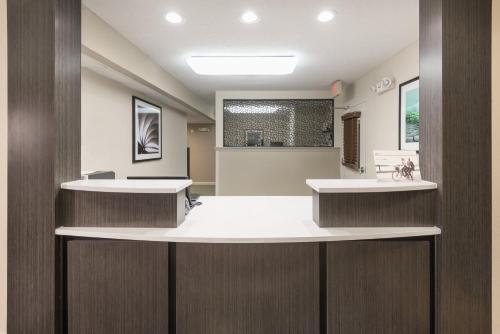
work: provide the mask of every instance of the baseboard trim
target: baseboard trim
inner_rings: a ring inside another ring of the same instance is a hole
[[[216,183],[214,182],[193,182],[193,184],[191,185],[198,186],[215,186]]]

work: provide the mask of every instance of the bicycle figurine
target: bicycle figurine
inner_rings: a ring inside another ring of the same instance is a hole
[[[405,162],[404,158],[401,158],[402,163],[399,165],[395,166],[395,170],[392,175],[392,179],[395,180],[400,180],[404,179],[413,181],[413,171],[415,171],[415,166],[413,162],[412,162],[410,158]]]

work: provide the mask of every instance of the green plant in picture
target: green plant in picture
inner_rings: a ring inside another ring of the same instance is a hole
[[[419,110],[419,88],[415,88],[417,89],[409,90],[406,94],[406,103],[405,107],[406,117],[406,142],[419,142],[419,127],[420,123]]]
[[[406,120],[408,124],[414,124],[418,125],[419,123],[419,112],[417,111],[407,111]]]

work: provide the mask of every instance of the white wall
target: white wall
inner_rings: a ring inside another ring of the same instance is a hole
[[[86,7],[82,5],[82,51],[86,54],[120,70],[131,76],[136,80],[150,84],[156,89],[170,95],[209,117],[213,119],[213,110],[210,105],[187,88],[179,81],[171,75],[133,44],[104,21]]]
[[[493,322],[493,333],[500,333],[500,153],[498,148],[500,147],[500,97],[498,93],[500,90],[500,0],[493,0],[493,33],[492,76],[492,104],[493,108],[492,113],[492,176],[493,180],[492,184],[493,206],[492,242],[493,252],[492,256],[493,264],[493,277],[492,281],[493,285],[492,295],[493,299],[493,312],[492,316]]]
[[[375,178],[375,168],[372,154],[374,150],[397,150],[399,139],[399,84],[419,76],[419,46],[417,41],[406,48],[347,87],[342,100],[343,106],[361,106],[362,118],[361,140],[365,147],[361,151],[361,161],[366,170],[366,178]],[[369,88],[383,77],[395,77],[396,85],[394,89],[382,95],[378,95],[372,92]],[[341,112],[336,114],[335,130],[337,143],[341,143],[342,124],[340,120]],[[359,174],[346,167],[341,166],[341,178],[359,177]],[[357,107],[349,111],[358,111]]]
[[[262,148],[258,149],[240,148],[223,148],[223,99],[327,99],[332,98],[331,91],[217,91],[216,96],[216,195],[310,195],[311,191],[305,184],[306,178],[340,178],[340,154],[338,149],[330,148]]]
[[[162,106],[163,146],[163,160],[137,163],[132,164],[132,96],[135,95],[156,104],[158,102],[139,94],[120,84],[103,77],[87,69],[82,69],[82,170],[114,170],[118,179],[130,176],[184,176],[187,172],[187,123],[186,116],[182,113]]]
[[[6,0],[0,0],[0,333],[6,333],[7,277],[7,27]]]

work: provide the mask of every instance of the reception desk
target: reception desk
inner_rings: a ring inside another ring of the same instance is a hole
[[[202,205],[193,209],[178,228],[142,228],[71,226],[59,227],[56,232],[64,246],[65,305],[68,333],[274,333],[431,333],[433,328],[434,240],[441,230],[433,226],[351,227],[320,227],[313,220],[313,196],[279,197],[201,197]]]
[[[307,185],[313,190],[313,219],[320,227],[340,227],[411,226],[433,226],[435,222],[435,199],[437,184],[432,182],[422,181],[403,181],[399,182],[393,181],[381,181],[374,179],[335,179],[331,180],[306,180]]]
[[[185,219],[185,189],[192,184],[192,180],[80,180],[61,184],[61,200],[62,204],[61,216],[65,226],[140,227],[178,227]]]

